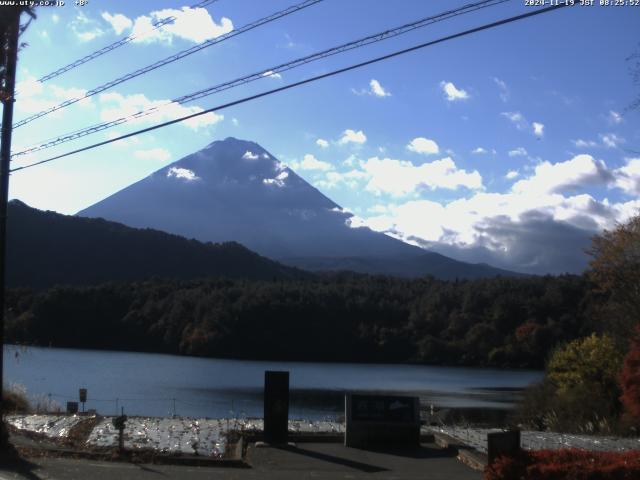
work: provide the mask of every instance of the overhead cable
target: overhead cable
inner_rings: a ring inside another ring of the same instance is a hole
[[[13,125],[14,129],[29,123],[44,116],[57,111],[109,89],[115,86],[191,55],[199,51],[254,29],[258,27],[322,2],[324,0],[306,0],[297,4],[219,36],[201,43],[146,66],[87,91],[84,95],[69,99],[57,105],[34,114],[19,121]]]
[[[416,21],[362,38],[272,67],[229,81],[169,100],[163,104],[154,106],[144,110],[106,122],[104,122],[53,137],[39,142],[30,147],[13,154],[11,158],[14,158],[46,149],[132,121],[157,113],[162,109],[173,104],[182,104],[206,97],[216,93],[246,84],[269,76],[278,74],[318,60],[392,38],[426,26],[458,16],[507,2],[512,0],[483,0],[421,19]]]
[[[29,164],[11,169],[10,172],[14,172],[27,169],[108,144],[175,124],[210,113],[241,104],[317,81],[383,61],[428,47],[451,40],[528,18],[560,9],[574,4],[560,3],[558,4],[486,24],[470,29],[397,51],[362,62],[345,67],[253,95],[192,114],[158,124],[84,147]]]
[[[151,24],[152,28],[143,32],[131,34],[98,50],[91,53],[60,68],[37,79],[38,82],[44,82],[58,76],[114,50],[136,39],[149,34],[165,25],[170,24],[175,22],[176,16],[169,16],[156,21]],[[192,9],[199,8],[203,8],[220,0],[205,0],[190,7]]]

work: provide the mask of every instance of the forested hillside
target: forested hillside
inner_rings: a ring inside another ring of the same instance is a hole
[[[150,229],[136,229],[114,222],[63,215],[53,212],[34,209],[14,199],[9,205],[8,216],[7,280],[8,286],[41,288],[61,284],[88,285],[112,281],[132,281],[158,277],[185,279],[220,276],[238,278],[266,279],[279,278],[299,278],[311,275],[293,268],[284,266],[261,256],[234,242],[220,243],[205,243]]]
[[[8,297],[7,341],[66,347],[132,350],[230,358],[378,362],[413,362],[456,365],[485,365],[527,367],[542,367],[549,352],[557,345],[598,329],[592,320],[599,301],[591,296],[588,279],[578,276],[485,279],[469,281],[412,280],[347,274],[293,281],[208,280],[204,281],[150,281],[138,283],[105,284],[93,287],[56,287],[45,291],[11,290]]]

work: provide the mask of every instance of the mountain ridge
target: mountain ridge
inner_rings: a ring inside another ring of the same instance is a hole
[[[92,285],[110,281],[132,281],[157,277],[177,279],[191,279],[205,277],[249,278],[259,280],[308,278],[311,274],[283,265],[259,255],[236,242],[220,243],[206,243],[151,229],[137,229],[112,221],[64,215],[54,212],[35,209],[18,200],[12,200],[8,207],[7,265],[7,282],[9,286],[43,288],[58,284]]]
[[[476,266],[445,257],[434,257],[434,253],[365,227],[352,225],[353,215],[308,183],[257,143],[230,137],[212,142],[203,149],[161,168],[137,182],[78,212],[80,217],[100,217],[138,228],[152,228],[203,241],[236,241],[263,256],[292,265],[317,270],[344,270],[345,265],[358,263],[360,273],[389,273],[404,276],[419,276],[437,273],[440,278],[475,278],[500,275],[521,275],[487,266]],[[450,272],[445,272],[447,267],[430,268],[429,257],[441,263],[442,258],[448,259]],[[342,266],[337,259],[345,259]],[[417,265],[409,259],[418,259]],[[367,259],[357,262],[353,259]]]

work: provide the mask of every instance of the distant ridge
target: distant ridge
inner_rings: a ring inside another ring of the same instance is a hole
[[[259,279],[263,280],[304,278],[311,275],[294,268],[284,266],[261,256],[234,242],[220,244],[204,243],[159,231],[148,229],[141,230],[101,219],[91,219],[62,215],[54,212],[37,210],[16,199],[9,203],[7,280],[8,286],[43,288],[58,284],[92,285],[110,281],[128,281],[159,277],[178,279],[190,279],[204,277],[221,277]]]
[[[351,226],[352,216],[256,143],[230,137],[224,140],[213,142],[203,149],[163,168],[78,213],[81,217],[99,217],[139,228],[148,227],[204,241],[236,241],[266,257],[311,270],[353,270],[365,273],[379,273],[406,276],[434,275],[439,278],[475,278],[518,274],[484,265],[475,265],[457,261],[425,250],[365,227]]]
[[[441,254],[424,250],[421,255],[406,257],[377,258],[373,257],[342,257],[336,258],[322,257],[284,258],[278,260],[287,265],[314,272],[330,272],[345,271],[413,278],[429,275],[442,280],[471,279],[489,278],[498,276],[509,277],[526,277],[530,275],[504,270],[485,264],[471,264],[454,260]]]

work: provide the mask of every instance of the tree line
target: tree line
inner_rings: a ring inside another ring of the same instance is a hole
[[[9,291],[6,330],[7,342],[59,347],[140,351],[242,359],[422,363],[434,364],[540,368],[556,346],[601,329],[593,319],[603,301],[587,277],[574,275],[446,281],[431,278],[409,279],[344,273],[323,275],[306,279],[254,280],[232,279],[174,280],[155,279],[139,282],[107,283],[89,287],[57,286],[46,290],[14,289]]]

